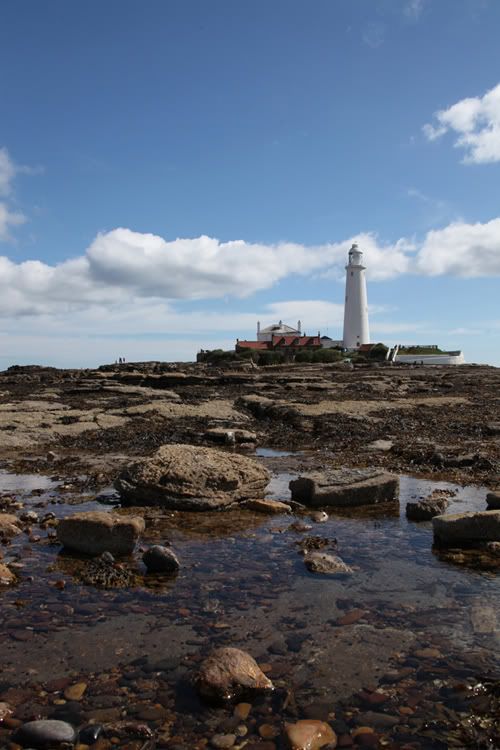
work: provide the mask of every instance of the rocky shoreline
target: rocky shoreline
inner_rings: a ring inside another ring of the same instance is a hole
[[[83,371],[63,371],[47,368],[13,368],[0,374],[0,534],[2,538],[0,573],[2,672],[0,679],[0,745],[10,749],[75,746],[79,750],[229,747],[266,750],[282,748],[387,747],[397,750],[457,747],[493,748],[498,739],[500,606],[497,496],[500,485],[500,371],[488,367],[428,368],[313,365],[230,372],[197,366],[145,363]],[[215,652],[224,664],[208,661]]]

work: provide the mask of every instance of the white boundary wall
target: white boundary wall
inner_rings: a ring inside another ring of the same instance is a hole
[[[397,354],[395,360],[396,363],[420,364],[429,365],[456,365],[465,364],[463,352],[452,352],[444,354],[437,354],[433,355],[425,354],[412,354],[403,355]]]

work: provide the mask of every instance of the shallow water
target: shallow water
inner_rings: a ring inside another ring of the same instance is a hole
[[[306,515],[271,517],[243,511],[194,514],[147,509],[145,543],[170,542],[181,560],[182,568],[175,577],[145,576],[139,553],[126,565],[138,575],[136,587],[104,590],[81,584],[76,577],[83,562],[63,553],[37,529],[41,541],[28,545],[24,534],[3,550],[5,560],[20,563],[20,583],[14,590],[2,592],[0,619],[4,658],[3,679],[12,685],[31,680],[43,682],[71,671],[75,674],[101,674],[138,659],[150,664],[168,655],[174,666],[162,678],[176,706],[184,695],[187,703],[177,711],[178,732],[199,736],[207,720],[202,714],[200,727],[187,718],[201,709],[180,684],[192,660],[215,645],[233,645],[244,648],[269,666],[269,675],[282,691],[293,686],[294,703],[285,710],[300,717],[308,706],[327,703],[334,708],[368,685],[378,685],[384,676],[405,666],[414,670],[413,690],[431,691],[439,681],[497,674],[500,633],[500,576],[493,570],[451,563],[432,549],[432,524],[407,522],[404,512],[406,502],[443,488],[454,492],[447,512],[485,509],[486,490],[401,476],[400,503],[330,512],[328,522],[314,525]],[[355,569],[352,577],[314,576],[305,569],[298,542],[310,535],[328,540],[329,548]],[[93,499],[76,506],[65,495],[49,498],[40,515],[49,510],[60,516],[79,510],[106,509]],[[268,496],[288,499],[288,483],[295,475],[283,473],[272,477]],[[13,489],[19,481],[1,472],[0,490]],[[404,706],[408,698],[403,688],[391,698]],[[21,489],[40,488],[31,477]],[[54,657],[55,653],[65,653],[62,665]],[[262,703],[266,711],[275,711],[271,703]],[[301,530],[300,524],[311,524],[311,530]],[[430,647],[432,656],[418,655]]]

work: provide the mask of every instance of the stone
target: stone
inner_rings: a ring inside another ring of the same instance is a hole
[[[6,702],[0,702],[0,723],[4,721],[4,719],[8,718],[12,715],[13,711],[13,710],[10,705]]]
[[[500,510],[500,492],[491,492],[487,494],[486,500],[488,506],[488,510]]]
[[[236,705],[234,711],[234,715],[238,718],[245,721],[248,717],[252,708],[252,704],[243,702]]]
[[[4,564],[0,562],[0,586],[11,585],[16,582],[16,577],[14,573]]]
[[[222,750],[226,748],[232,748],[236,741],[236,734],[219,734],[211,737],[211,745],[215,748]]]
[[[214,442],[225,444],[255,443],[257,440],[257,435],[253,432],[236,428],[211,428],[204,433],[205,438]]]
[[[228,647],[223,647],[217,649],[203,661],[195,678],[195,684],[200,695],[207,700],[212,701],[231,700],[240,696],[250,693],[274,689],[273,683],[264,674],[251,655],[239,649]]]
[[[174,573],[179,569],[180,565],[178,558],[172,550],[167,547],[159,545],[154,545],[145,552],[142,559],[148,571],[152,573]]]
[[[248,457],[223,451],[219,449],[180,444],[163,446],[151,457],[135,462],[121,473],[115,483],[124,504],[161,506],[174,509],[200,511],[215,509],[251,499],[263,498],[270,476],[266,468],[255,460]]]
[[[330,725],[325,722],[312,719],[298,720],[295,724],[285,723],[285,732],[289,747],[293,750],[318,750],[327,745],[332,748],[335,748],[337,744],[337,737]]]
[[[493,542],[500,541],[500,510],[490,510],[488,511],[459,513],[455,514],[437,516],[432,520],[435,541],[439,544],[445,545],[456,545],[483,542]]]
[[[0,513],[0,540],[6,540],[10,539],[14,536],[19,534],[23,531],[19,526],[19,522],[16,516],[11,514],[4,513]]]
[[[382,452],[386,452],[392,449],[394,444],[393,441],[384,439],[378,439],[369,444],[366,448],[367,451]]]
[[[498,619],[496,609],[489,605],[484,605],[479,603],[473,605],[470,611],[471,624],[475,633],[495,633],[499,627],[500,623]]]
[[[396,500],[398,496],[399,484],[398,477],[378,470],[366,469],[346,469],[342,468],[311,472],[300,476],[289,483],[292,499],[310,506],[344,506],[353,507],[363,505],[368,505]]]
[[[145,527],[144,520],[140,517],[116,514],[111,512],[90,511],[78,513],[62,519],[57,526],[57,535],[60,542],[65,548],[91,556],[98,556],[105,552],[109,552],[114,555],[128,555],[132,553],[139,538]]]
[[[76,736],[76,731],[69,723],[57,720],[35,720],[27,723],[21,726],[15,734],[14,741],[20,744],[24,747],[43,748],[56,746],[66,743],[70,744],[75,742]]]
[[[250,500],[245,503],[245,507],[254,511],[267,514],[286,513],[291,513],[291,507],[286,503],[274,500],[264,500],[256,499],[254,500]]]
[[[448,499],[445,497],[436,497],[434,498],[427,498],[416,503],[410,502],[406,504],[406,515],[409,520],[417,521],[417,522],[430,520],[434,517],[442,514],[448,505]]]
[[[310,514],[310,518],[316,523],[324,523],[328,521],[329,517],[327,513],[323,511],[315,511]]]
[[[304,557],[304,561],[307,568],[310,572],[328,574],[352,574],[353,570],[339,557],[335,555],[323,552],[315,551],[308,551]]]
[[[103,731],[102,725],[94,723],[95,724],[89,724],[81,729],[80,728],[78,740],[80,744],[88,745],[92,745],[97,742]]]
[[[67,687],[64,691],[64,697],[68,700],[77,701],[81,700],[87,688],[87,684],[84,682],[80,682]]]

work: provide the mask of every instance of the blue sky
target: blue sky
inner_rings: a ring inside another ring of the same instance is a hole
[[[3,3],[0,37],[0,367],[29,362],[87,367],[115,359],[193,359],[198,348],[231,347],[236,337],[252,338],[258,318],[266,325],[280,318],[294,324],[300,317],[306,330],[341,337],[344,258],[354,239],[365,252],[373,341],[434,343],[464,350],[467,361],[500,363],[500,44],[500,2],[484,0],[131,0],[16,2]]]

